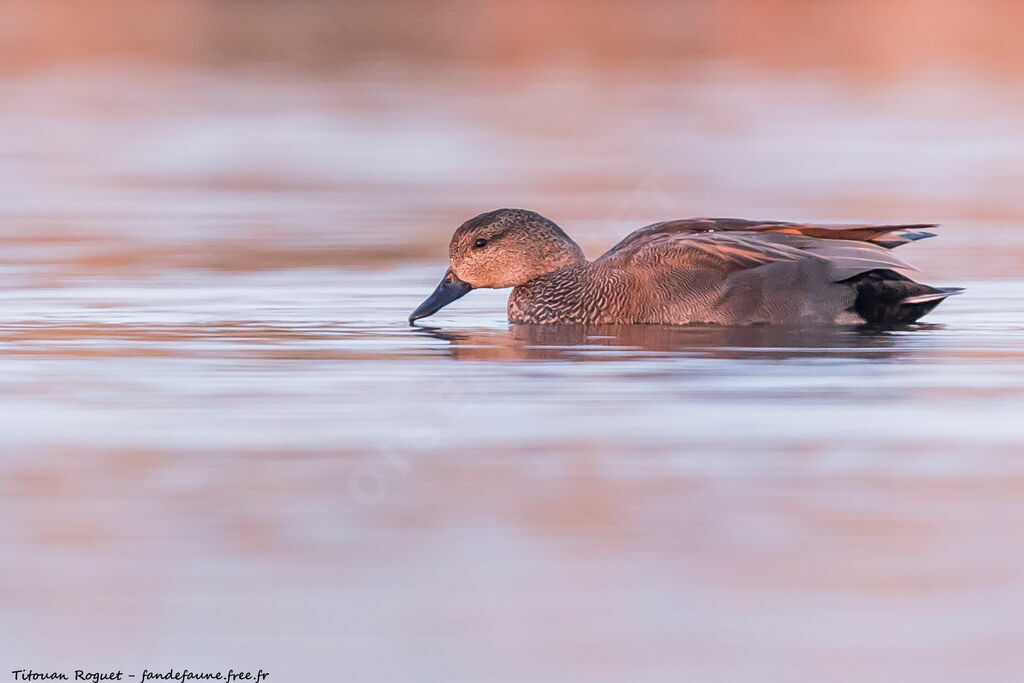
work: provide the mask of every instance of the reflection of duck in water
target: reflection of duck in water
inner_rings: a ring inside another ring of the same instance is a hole
[[[863,327],[820,326],[800,327],[773,326],[659,325],[624,325],[512,324],[509,329],[474,328],[451,331],[429,326],[417,327],[419,333],[448,343],[447,352],[454,359],[500,361],[537,359],[611,361],[650,358],[665,354],[713,358],[774,360],[822,358],[883,358],[905,353],[914,347],[901,344],[904,335]]]
[[[514,288],[508,303],[509,320],[514,323],[723,324],[727,325],[853,323],[896,325],[914,322],[959,289],[933,287],[915,282],[898,271],[913,269],[890,252],[892,248],[930,235],[923,225],[872,225],[824,226],[731,219],[686,219],[655,224],[635,231],[595,261],[587,261],[580,247],[553,222],[532,211],[502,209],[473,217],[454,232],[449,248],[451,267],[432,295],[410,317],[410,322],[430,315],[475,288]]]

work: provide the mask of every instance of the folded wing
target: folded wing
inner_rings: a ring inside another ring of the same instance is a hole
[[[856,226],[820,226],[778,222],[760,222],[735,219],[689,219],[654,224],[635,231],[599,258],[599,262],[645,268],[717,268],[723,275],[775,262],[795,262],[806,259],[826,262],[833,281],[840,281],[877,268],[888,268],[900,271],[913,271],[917,269],[890,251],[897,238],[909,241],[919,239],[924,225]]]
[[[797,223],[780,221],[763,221],[729,218],[689,218],[655,223],[636,230],[610,249],[605,256],[658,236],[674,234],[680,235],[719,232],[745,232],[801,235],[818,239],[843,240],[865,242],[891,249],[910,242],[935,236],[929,230],[938,227],[933,224],[904,224],[882,225],[853,224],[826,225]]]

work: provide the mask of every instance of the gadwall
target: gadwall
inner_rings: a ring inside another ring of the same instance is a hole
[[[916,321],[960,288],[938,288],[915,282],[898,271],[915,269],[891,253],[893,247],[932,235],[932,225],[818,225],[735,219],[695,218],[656,223],[633,232],[598,259],[589,262],[578,245],[557,224],[530,210],[500,209],[475,216],[456,230],[449,245],[450,267],[435,291],[409,316],[409,323],[431,315],[475,288],[514,288],[508,300],[508,321],[515,323],[620,324],[845,324],[902,325]]]

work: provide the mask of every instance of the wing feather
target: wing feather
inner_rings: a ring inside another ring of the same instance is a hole
[[[648,272],[706,269],[720,272],[723,277],[735,272],[777,262],[819,261],[826,265],[832,281],[837,282],[874,269],[882,268],[912,271],[917,269],[887,249],[870,242],[834,239],[822,239],[799,234],[776,232],[705,231],[701,232],[662,232],[645,235],[643,239],[634,240],[606,253],[598,261],[617,268],[636,269]]]
[[[745,232],[800,235],[823,240],[842,240],[871,243],[889,249],[914,241],[934,236],[929,230],[938,227],[933,224],[894,224],[890,225],[844,224],[830,225],[808,224],[780,221],[763,221],[729,218],[689,218],[655,223],[636,230],[613,247],[605,256],[627,249],[663,235],[720,232]]]

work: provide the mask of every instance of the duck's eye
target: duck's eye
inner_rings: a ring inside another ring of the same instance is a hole
[[[488,243],[487,239],[483,238],[478,238],[474,243],[473,248],[477,249],[485,247]]]

